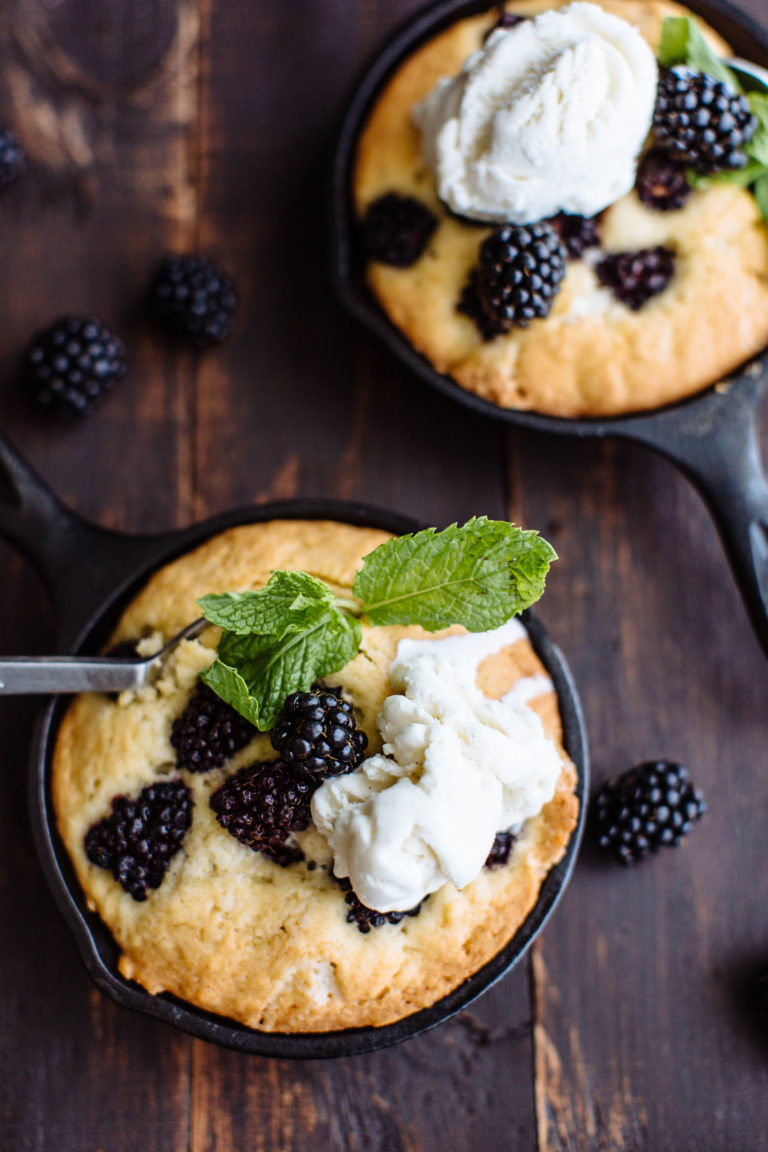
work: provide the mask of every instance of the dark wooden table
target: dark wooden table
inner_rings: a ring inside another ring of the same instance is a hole
[[[0,708],[0,933],[0,1146],[13,1152],[303,1152],[307,1150],[625,1152],[757,1152],[768,1147],[768,1020],[760,1007],[757,978],[768,969],[768,899],[766,865],[768,665],[756,646],[713,528],[697,496],[669,465],[639,449],[507,431],[430,393],[341,313],[326,279],[323,176],[344,99],[365,58],[422,0],[303,0],[291,5],[253,0],[8,0],[0,12],[0,122],[15,125],[34,160],[29,174],[0,197],[2,428],[67,502],[100,523],[128,530],[162,530],[240,504],[303,494],[358,498],[439,524],[481,513],[510,517],[547,534],[561,554],[539,613],[567,653],[580,686],[591,736],[595,781],[650,756],[687,761],[710,801],[711,813],[679,851],[663,853],[632,872],[604,865],[586,845],[572,884],[531,958],[467,1013],[419,1039],[383,1053],[325,1063],[272,1062],[215,1048],[113,1004],[91,985],[37,866],[26,812],[25,771],[36,704],[6,700]],[[124,336],[130,348],[131,375],[91,418],[75,426],[53,426],[25,407],[15,374],[30,334],[63,312],[96,312]],[[214,253],[234,273],[242,299],[239,334],[224,347],[199,358],[170,349],[145,325],[138,305],[152,264],[167,249]],[[52,616],[37,576],[8,548],[0,544],[0,649],[44,653],[55,642]],[[755,15],[763,0],[740,0]]]

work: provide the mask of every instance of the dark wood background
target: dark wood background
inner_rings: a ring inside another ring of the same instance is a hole
[[[162,530],[240,504],[296,495],[356,497],[439,524],[481,513],[510,517],[545,532],[561,554],[539,613],[570,659],[583,696],[597,780],[651,756],[688,762],[712,812],[683,847],[628,871],[604,865],[587,844],[567,894],[531,958],[467,1013],[400,1049],[323,1064],[270,1061],[218,1049],[114,1005],[91,985],[37,866],[26,813],[25,769],[36,705],[6,700],[0,709],[0,1085],[1,1147],[20,1152],[304,1152],[308,1149],[475,1152],[479,1148],[556,1152],[757,1152],[768,1147],[768,1020],[760,1007],[757,978],[768,969],[765,826],[768,813],[768,673],[701,501],[669,465],[637,448],[567,441],[507,430],[431,394],[343,314],[329,290],[325,264],[323,174],[344,100],[364,60],[422,0],[296,0],[7,0],[0,10],[0,122],[15,126],[33,158],[29,174],[0,197],[2,428],[58,492],[84,515],[121,530]],[[16,376],[20,353],[33,332],[64,312],[96,312],[126,338],[131,374],[91,418],[75,426],[52,425],[25,407]],[[138,307],[151,265],[165,250],[208,250],[234,273],[242,299],[239,334],[224,347],[199,358],[167,348],[145,324]],[[0,544],[0,649],[43,653],[55,643],[53,619],[38,578],[10,548]],[[742,0],[743,7],[760,16],[763,0]]]

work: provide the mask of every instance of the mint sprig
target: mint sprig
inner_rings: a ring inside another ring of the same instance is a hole
[[[316,680],[341,670],[360,651],[362,619],[373,625],[418,624],[432,632],[459,623],[472,632],[494,629],[536,601],[541,595],[550,563],[557,558],[553,548],[535,532],[482,517],[438,531],[431,529],[387,541],[365,557],[353,583],[352,597],[340,597],[324,582],[304,572],[274,571],[265,588],[241,593],[223,592],[202,597],[198,602],[205,618],[223,629],[216,660],[201,677],[210,688],[263,732],[273,727],[283,703],[292,692],[308,690]]]
[[[333,604],[336,598],[332,590],[322,581],[304,572],[274,571],[266,587],[256,592],[209,594],[197,601],[206,619],[228,632],[243,636],[253,634],[281,636],[287,631],[303,629],[325,614],[328,606]]]
[[[712,77],[729,86],[737,92],[741,91],[738,80],[735,75],[709,45],[695,18],[689,16],[665,18],[662,24],[660,45],[657,56],[659,63],[664,67],[670,68],[680,64],[685,64]]]
[[[666,17],[663,22],[658,57],[660,65],[670,68],[682,64],[702,72],[727,85],[736,93],[744,94],[758,122],[758,127],[753,137],[742,149],[748,161],[744,168],[703,174],[693,171],[687,173],[688,182],[695,188],[704,189],[720,184],[728,184],[749,189],[754,195],[763,218],[768,220],[768,94],[764,91],[745,92],[735,71],[727,66],[709,45],[694,17]]]
[[[301,628],[287,628],[282,635],[241,635],[226,631],[218,647],[217,659],[201,677],[208,686],[263,732],[272,728],[283,703],[292,692],[307,690],[317,678],[325,676],[345,666],[358,652],[361,639],[361,621],[331,606],[324,616]]]
[[[535,532],[526,532],[508,523],[475,519],[460,527],[453,525],[439,533],[432,529],[390,540],[372,552],[355,578],[353,590],[371,624],[384,625],[417,623],[430,632],[452,623],[462,623],[470,632],[496,628],[542,596],[548,565],[555,556],[552,547]]]

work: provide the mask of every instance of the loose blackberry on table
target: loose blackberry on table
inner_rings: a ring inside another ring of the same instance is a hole
[[[173,721],[170,739],[171,744],[177,753],[176,764],[178,768],[194,772],[207,772],[221,767],[233,756],[250,742],[256,734],[255,727],[200,680],[181,714]]]
[[[11,130],[6,128],[0,128],[0,192],[21,176],[27,167],[27,159],[26,154],[19,140]]]
[[[666,68],[660,70],[657,100],[653,124],[657,144],[676,158],[702,171],[737,169],[746,166],[747,158],[742,150],[755,134],[758,124],[745,97],[709,75],[686,66],[681,65],[670,69]]]
[[[126,372],[125,347],[121,341],[96,317],[65,317],[37,335],[27,350],[25,365],[25,386],[35,403],[64,420],[86,414]]]
[[[701,792],[692,785],[687,768],[674,762],[664,761],[648,761],[604,783],[596,795],[593,807],[594,829],[601,848],[625,865],[633,864],[660,847],[677,845],[707,810],[706,802]]]
[[[149,291],[148,300],[149,310],[156,320],[168,328],[171,332],[188,340],[199,349],[205,349],[226,339],[232,331],[237,303],[237,296],[232,279],[222,272],[210,258],[199,254],[187,255],[168,254],[156,269]]]
[[[478,265],[473,269],[459,305],[460,309],[473,317],[485,339],[507,332],[514,326],[527,327],[533,319],[549,315],[566,270],[567,251],[554,228],[549,223],[541,222],[525,226],[503,225],[495,229],[481,244]],[[471,310],[478,309],[482,320]]]
[[[596,271],[598,278],[603,285],[611,289],[616,297],[633,311],[638,311],[651,299],[665,290],[674,276],[676,257],[675,251],[665,246],[657,246],[649,249],[610,254],[604,257],[597,266]]]
[[[286,700],[281,713],[271,734],[271,742],[285,764],[295,773],[320,780],[352,771],[361,763],[368,742],[365,732],[357,725],[352,705],[340,697],[340,689],[319,689],[308,692],[291,694]]]
[[[229,777],[210,797],[210,805],[222,827],[241,843],[255,851],[259,851],[281,865],[292,863],[303,858],[301,851],[285,842],[292,832],[305,830],[311,821],[310,802],[315,786],[311,780],[295,778],[280,761],[268,762],[259,761],[242,768]]]
[[[112,799],[110,814],[90,827],[85,838],[85,853],[91,862],[101,868],[111,870],[114,877],[134,900],[140,902],[146,900],[148,891],[159,887],[173,858],[181,848],[192,821],[193,800],[191,791],[180,778],[176,778],[147,786],[134,798],[120,794]]]
[[[427,206],[412,197],[389,193],[372,202],[367,208],[361,224],[361,238],[364,251],[368,258],[396,267],[404,268],[413,265],[422,255],[438,224],[437,218]]]

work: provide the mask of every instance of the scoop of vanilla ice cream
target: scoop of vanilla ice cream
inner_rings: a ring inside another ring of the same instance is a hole
[[[482,48],[468,58],[457,77],[442,79],[413,113],[442,200],[457,213],[481,220],[529,223],[563,212],[591,217],[630,191],[635,183],[637,156],[651,127],[659,72],[651,48],[633,25],[591,3],[579,2],[492,33]]]
[[[385,751],[369,758],[351,774],[327,780],[312,796],[312,818],[334,853],[334,874],[348,877],[363,904],[382,912],[407,910],[448,881],[462,889],[481,871],[497,832],[517,825],[536,814],[553,795],[561,767],[560,754],[544,732],[539,717],[525,705],[519,686],[501,701],[487,700],[475,683],[480,661],[526,634],[517,620],[492,631],[429,641],[402,640],[388,672],[396,693],[386,699],[378,721]],[[541,676],[535,678],[537,692],[544,687]]]

